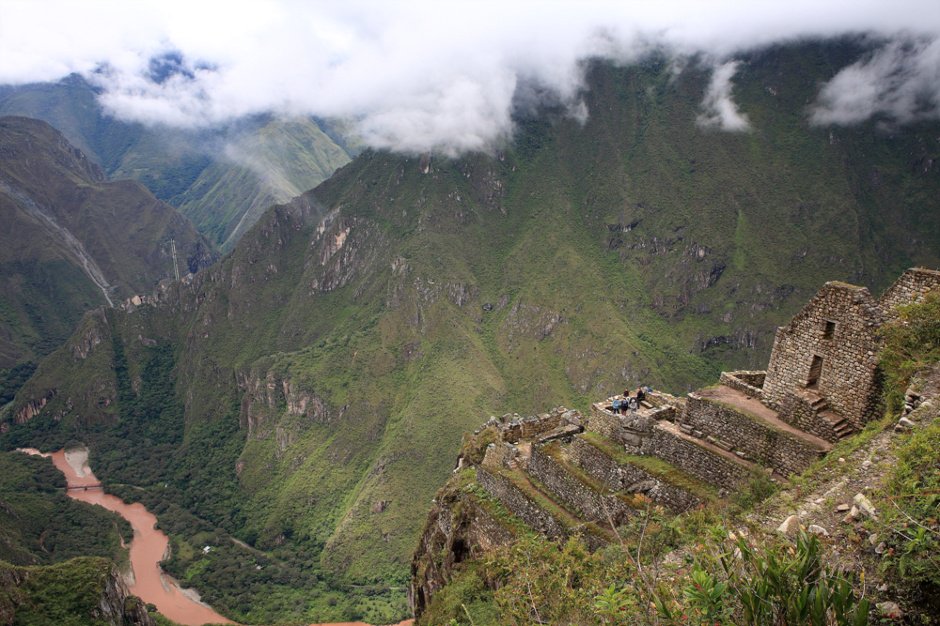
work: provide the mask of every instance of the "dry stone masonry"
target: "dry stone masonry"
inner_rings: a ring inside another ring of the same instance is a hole
[[[523,532],[535,531],[556,540],[579,534],[591,550],[615,539],[617,526],[629,520],[637,507],[662,506],[680,514],[764,474],[777,482],[800,473],[828,452],[832,445],[877,415],[880,394],[878,365],[879,328],[896,315],[895,307],[922,299],[930,291],[940,289],[940,272],[911,268],[877,300],[864,288],[837,282],[828,282],[787,325],[778,329],[767,371],[722,372],[718,385],[680,398],[649,389],[638,410],[624,414],[611,410],[617,396],[592,404],[589,416],[561,407],[529,418],[511,414],[491,419],[472,435],[477,447],[465,448],[456,466],[454,483],[472,486],[440,491],[412,564],[413,578],[410,599],[415,615],[419,617],[434,591],[445,583],[452,565],[482,546],[504,545]],[[908,413],[919,408],[923,391],[912,387],[906,398]],[[448,505],[446,499],[460,499],[460,506]],[[906,428],[903,416],[897,428]]]

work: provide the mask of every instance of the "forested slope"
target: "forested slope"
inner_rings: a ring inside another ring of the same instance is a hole
[[[734,100],[751,121],[750,132],[728,133],[695,124],[709,72],[693,64],[677,75],[665,57],[626,67],[591,64],[585,96],[589,116],[583,123],[553,105],[518,113],[516,140],[496,154],[450,159],[366,151],[310,193],[267,211],[224,260],[187,283],[167,286],[137,310],[90,314],[64,348],[44,363],[19,395],[7,419],[45,400],[39,415],[5,435],[8,445],[30,441],[53,447],[67,437],[88,442],[96,475],[146,488],[121,494],[177,507],[287,562],[288,554],[302,554],[313,569],[295,571],[297,581],[317,575],[334,589],[350,581],[396,587],[408,581],[408,561],[432,497],[451,471],[461,436],[494,414],[538,412],[557,405],[585,410],[591,400],[643,383],[678,393],[714,380],[721,369],[764,366],[776,329],[828,279],[867,285],[877,294],[908,266],[940,267],[937,124],[888,127],[878,121],[850,128],[809,126],[804,108],[822,82],[862,53],[851,41],[768,49],[748,57],[735,81]],[[289,575],[247,583],[225,580],[224,550],[205,557],[191,552],[183,571],[213,587],[209,601],[241,621],[332,616],[327,591],[302,593]],[[370,599],[356,615],[379,621],[391,615]],[[165,403],[159,411],[145,410],[140,400],[157,388]],[[180,526],[176,542],[195,542]]]

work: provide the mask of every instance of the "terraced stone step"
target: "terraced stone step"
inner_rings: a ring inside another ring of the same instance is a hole
[[[817,393],[814,392],[808,389],[803,389],[801,395],[809,402],[812,409],[818,412],[825,410],[828,406],[828,401]]]
[[[854,428],[851,423],[846,420],[844,416],[832,410],[824,410],[817,415],[827,421],[831,426],[840,440],[844,439],[855,432]]]
[[[564,539],[574,533],[580,534],[590,549],[594,550],[614,541],[615,537],[611,529],[604,523],[596,523],[584,520],[562,503],[555,500],[548,489],[535,478],[520,470],[478,467],[477,472],[477,482],[494,498],[500,501],[503,506],[527,525],[543,535],[552,539]]]
[[[628,454],[614,441],[595,433],[588,432],[574,438],[567,448],[572,463],[599,482],[608,486],[612,491],[622,490],[628,493],[642,493],[653,502],[666,507],[677,513],[685,512],[705,502],[717,499],[717,489],[705,482],[660,459],[648,456],[635,456]]]
[[[708,442],[728,452],[743,452],[747,458],[772,469],[783,476],[801,473],[831,449],[831,444],[822,438],[806,432],[781,420],[776,412],[738,390],[722,385],[713,388],[705,389],[688,396],[686,409],[682,416],[682,422],[693,429],[693,435],[698,436],[700,431]]]

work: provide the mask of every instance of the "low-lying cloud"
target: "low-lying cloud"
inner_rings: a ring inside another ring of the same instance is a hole
[[[749,130],[750,126],[747,116],[739,112],[731,94],[733,86],[732,79],[741,62],[736,61],[730,61],[715,67],[702,104],[702,113],[698,116],[696,121],[699,126],[707,128],[712,127],[727,131],[739,132]]]
[[[889,6],[881,0],[796,0],[786,3],[674,0],[652,3],[595,0],[584,3],[523,0],[433,2],[429,0],[324,2],[293,0],[171,0],[130,2],[113,0],[1,0],[0,5],[0,83],[48,82],[76,71],[100,86],[105,109],[124,119],[186,127],[207,126],[262,112],[347,118],[371,146],[409,152],[486,150],[513,133],[511,114],[521,86],[534,84],[583,121],[586,111],[579,98],[584,58],[595,56],[629,63],[650,49],[667,50],[678,57],[702,53],[718,62],[698,122],[727,130],[745,130],[748,122],[731,100],[735,52],[798,37],[820,37],[853,32],[876,32],[890,39],[905,31],[902,39],[843,72],[823,89],[812,119],[816,124],[853,123],[872,115],[886,115],[902,123],[936,111],[937,66],[940,13],[934,0],[897,0]]]
[[[821,89],[816,105],[811,110],[810,120],[817,125],[839,124],[844,125],[855,124],[877,116],[902,125],[924,119],[940,119],[940,39],[915,39],[903,38],[888,43],[867,57],[843,69]]]

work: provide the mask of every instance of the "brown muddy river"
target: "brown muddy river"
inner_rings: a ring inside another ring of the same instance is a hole
[[[122,516],[129,521],[133,529],[133,539],[130,549],[130,560],[133,571],[132,579],[126,581],[130,592],[138,596],[145,602],[154,604],[163,615],[178,623],[188,626],[200,626],[207,623],[235,624],[214,611],[208,605],[198,602],[198,595],[191,590],[182,590],[176,582],[162,571],[159,565],[168,547],[168,537],[154,527],[158,519],[139,503],[127,504],[115,496],[104,493],[87,462],[87,451],[65,453],[64,449],[52,454],[42,454],[36,449],[23,449],[20,451],[52,458],[55,465],[66,477],[69,497],[101,506]],[[371,626],[363,623],[317,624],[310,626]],[[414,620],[406,620],[395,626],[410,626]]]

